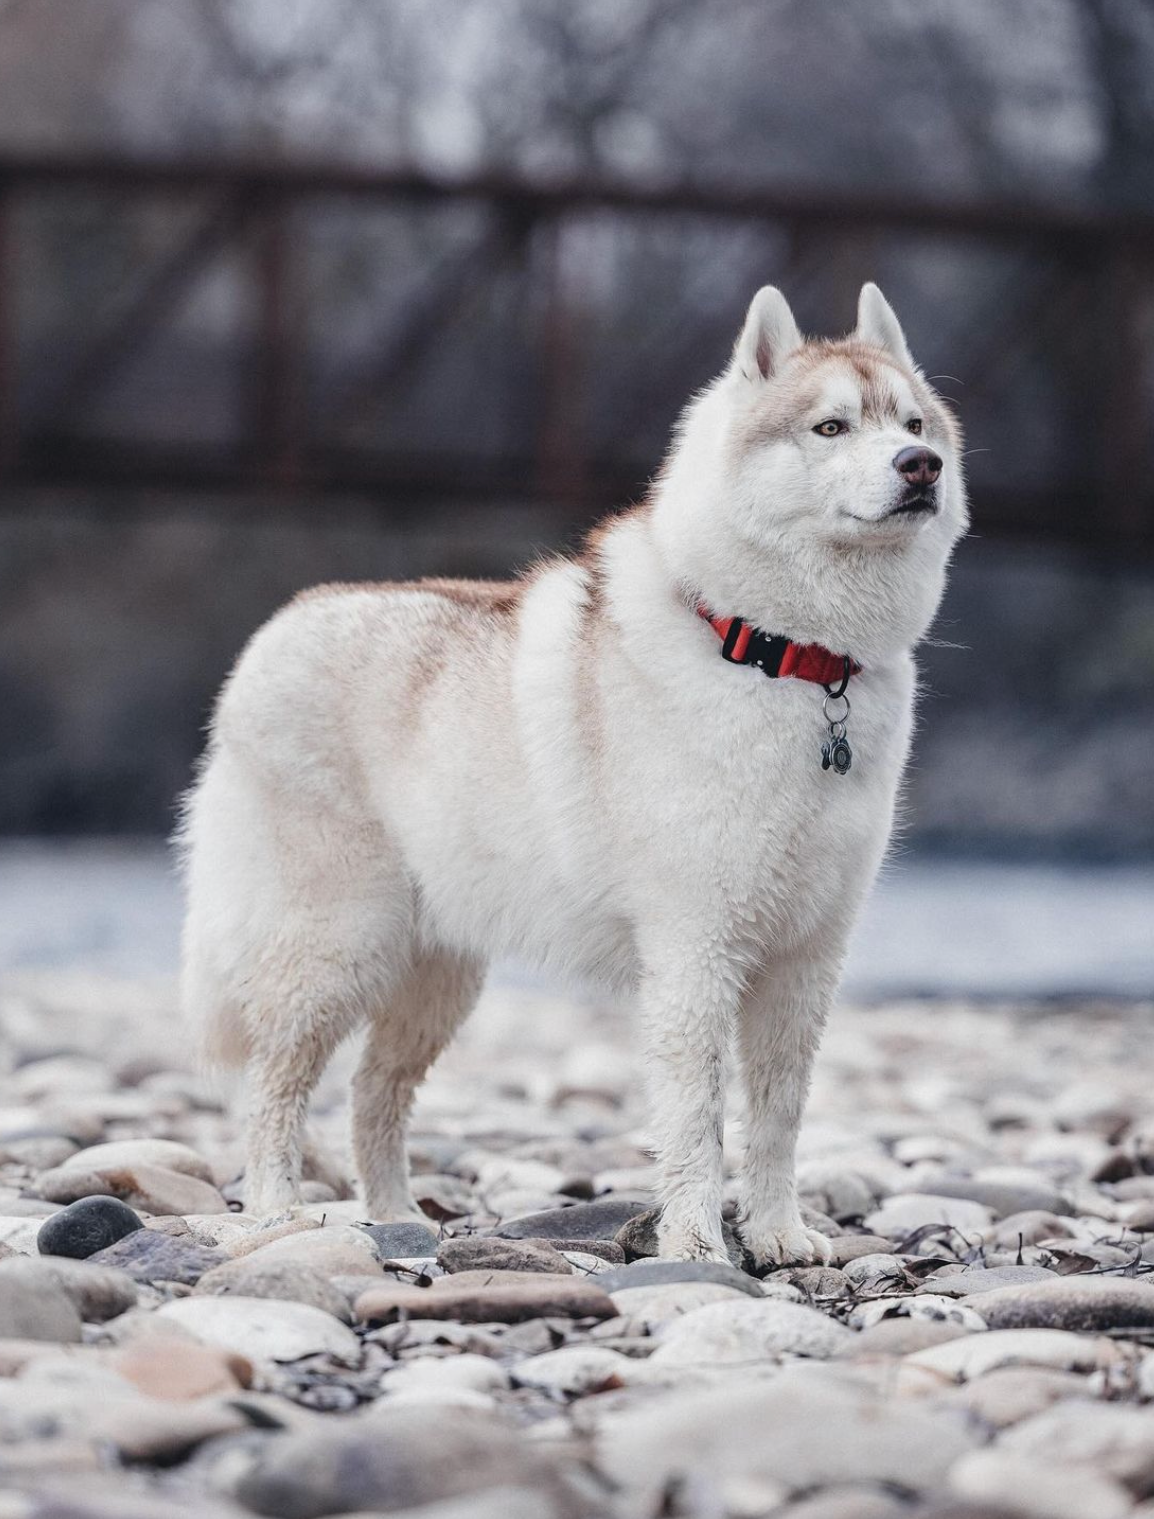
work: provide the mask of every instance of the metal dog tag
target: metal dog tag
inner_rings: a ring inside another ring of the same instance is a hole
[[[822,770],[833,768],[838,775],[845,775],[852,766],[852,751],[847,739],[843,736],[832,738],[822,745]]]
[[[823,713],[829,725],[829,737],[822,747],[822,770],[833,769],[836,774],[845,775],[851,767],[853,756],[846,734],[846,724],[850,711],[850,704],[843,691],[836,694],[829,692],[823,702]],[[837,719],[831,716],[831,704],[842,703],[845,709]]]

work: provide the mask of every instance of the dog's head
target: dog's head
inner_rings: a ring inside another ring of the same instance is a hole
[[[915,366],[894,312],[874,285],[862,288],[856,330],[841,340],[804,340],[781,292],[767,286],[756,294],[728,369],[687,408],[663,475],[656,521],[665,551],[686,596],[808,641],[874,658],[918,642],[932,621],[942,593],[949,554],[968,524],[959,430],[948,408]]]
[[[773,535],[788,527],[828,542],[885,550],[902,549],[921,537],[938,542],[944,555],[966,525],[958,423],[913,362],[897,317],[875,284],[866,284],[861,291],[856,330],[843,340],[804,340],[782,293],[770,286],[755,295],[722,386],[728,393],[730,422],[725,456],[737,492]]]

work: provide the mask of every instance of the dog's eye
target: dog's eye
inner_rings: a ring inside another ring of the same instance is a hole
[[[907,430],[913,434],[917,435],[921,435],[923,430],[923,421],[917,418],[913,418],[907,424]]]
[[[824,437],[833,437],[849,430],[845,422],[835,419],[829,419],[820,423],[812,429],[817,434]]]

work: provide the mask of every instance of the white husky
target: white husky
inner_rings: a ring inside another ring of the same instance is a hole
[[[298,1198],[302,1125],[310,1093],[335,1044],[362,1022],[368,1033],[352,1091],[354,1147],[368,1214],[388,1219],[413,1212],[403,1137],[414,1088],[474,1004],[488,960],[509,955],[637,994],[661,1181],[661,1253],[723,1260],[721,1140],[726,1052],[735,1035],[747,1089],[748,1139],[742,1190],[744,1242],[761,1265],[828,1259],[828,1243],[799,1216],[792,1160],[813,1054],[837,985],[848,933],[885,850],[912,727],[913,650],[936,614],[949,555],[967,521],[957,425],[912,361],[896,316],[875,286],[864,286],[855,333],[841,341],[804,341],[783,295],[768,286],[755,296],[729,368],[687,407],[666,462],[644,503],[601,524],[578,559],[554,559],[514,583],[448,581],[323,587],[300,597],[256,633],[226,685],[184,827],[189,902],[184,944],[183,998],[216,1058],[246,1066],[250,1092],[246,1207],[256,1213],[279,1211]]]

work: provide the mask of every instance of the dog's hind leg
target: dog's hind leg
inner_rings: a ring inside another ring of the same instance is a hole
[[[307,1013],[300,1023],[299,1036],[290,1036],[285,1022],[252,1036],[246,1076],[248,1094],[247,1155],[244,1190],[245,1212],[265,1216],[282,1211],[299,1201],[303,1133],[310,1097],[343,1030],[335,1020]]]
[[[477,1001],[485,968],[480,962],[444,951],[420,954],[388,1000],[371,1016],[362,1057],[353,1082],[352,1101],[353,1146],[367,1213],[377,1222],[420,1213],[410,1190],[404,1133],[414,1094],[430,1066]]]

